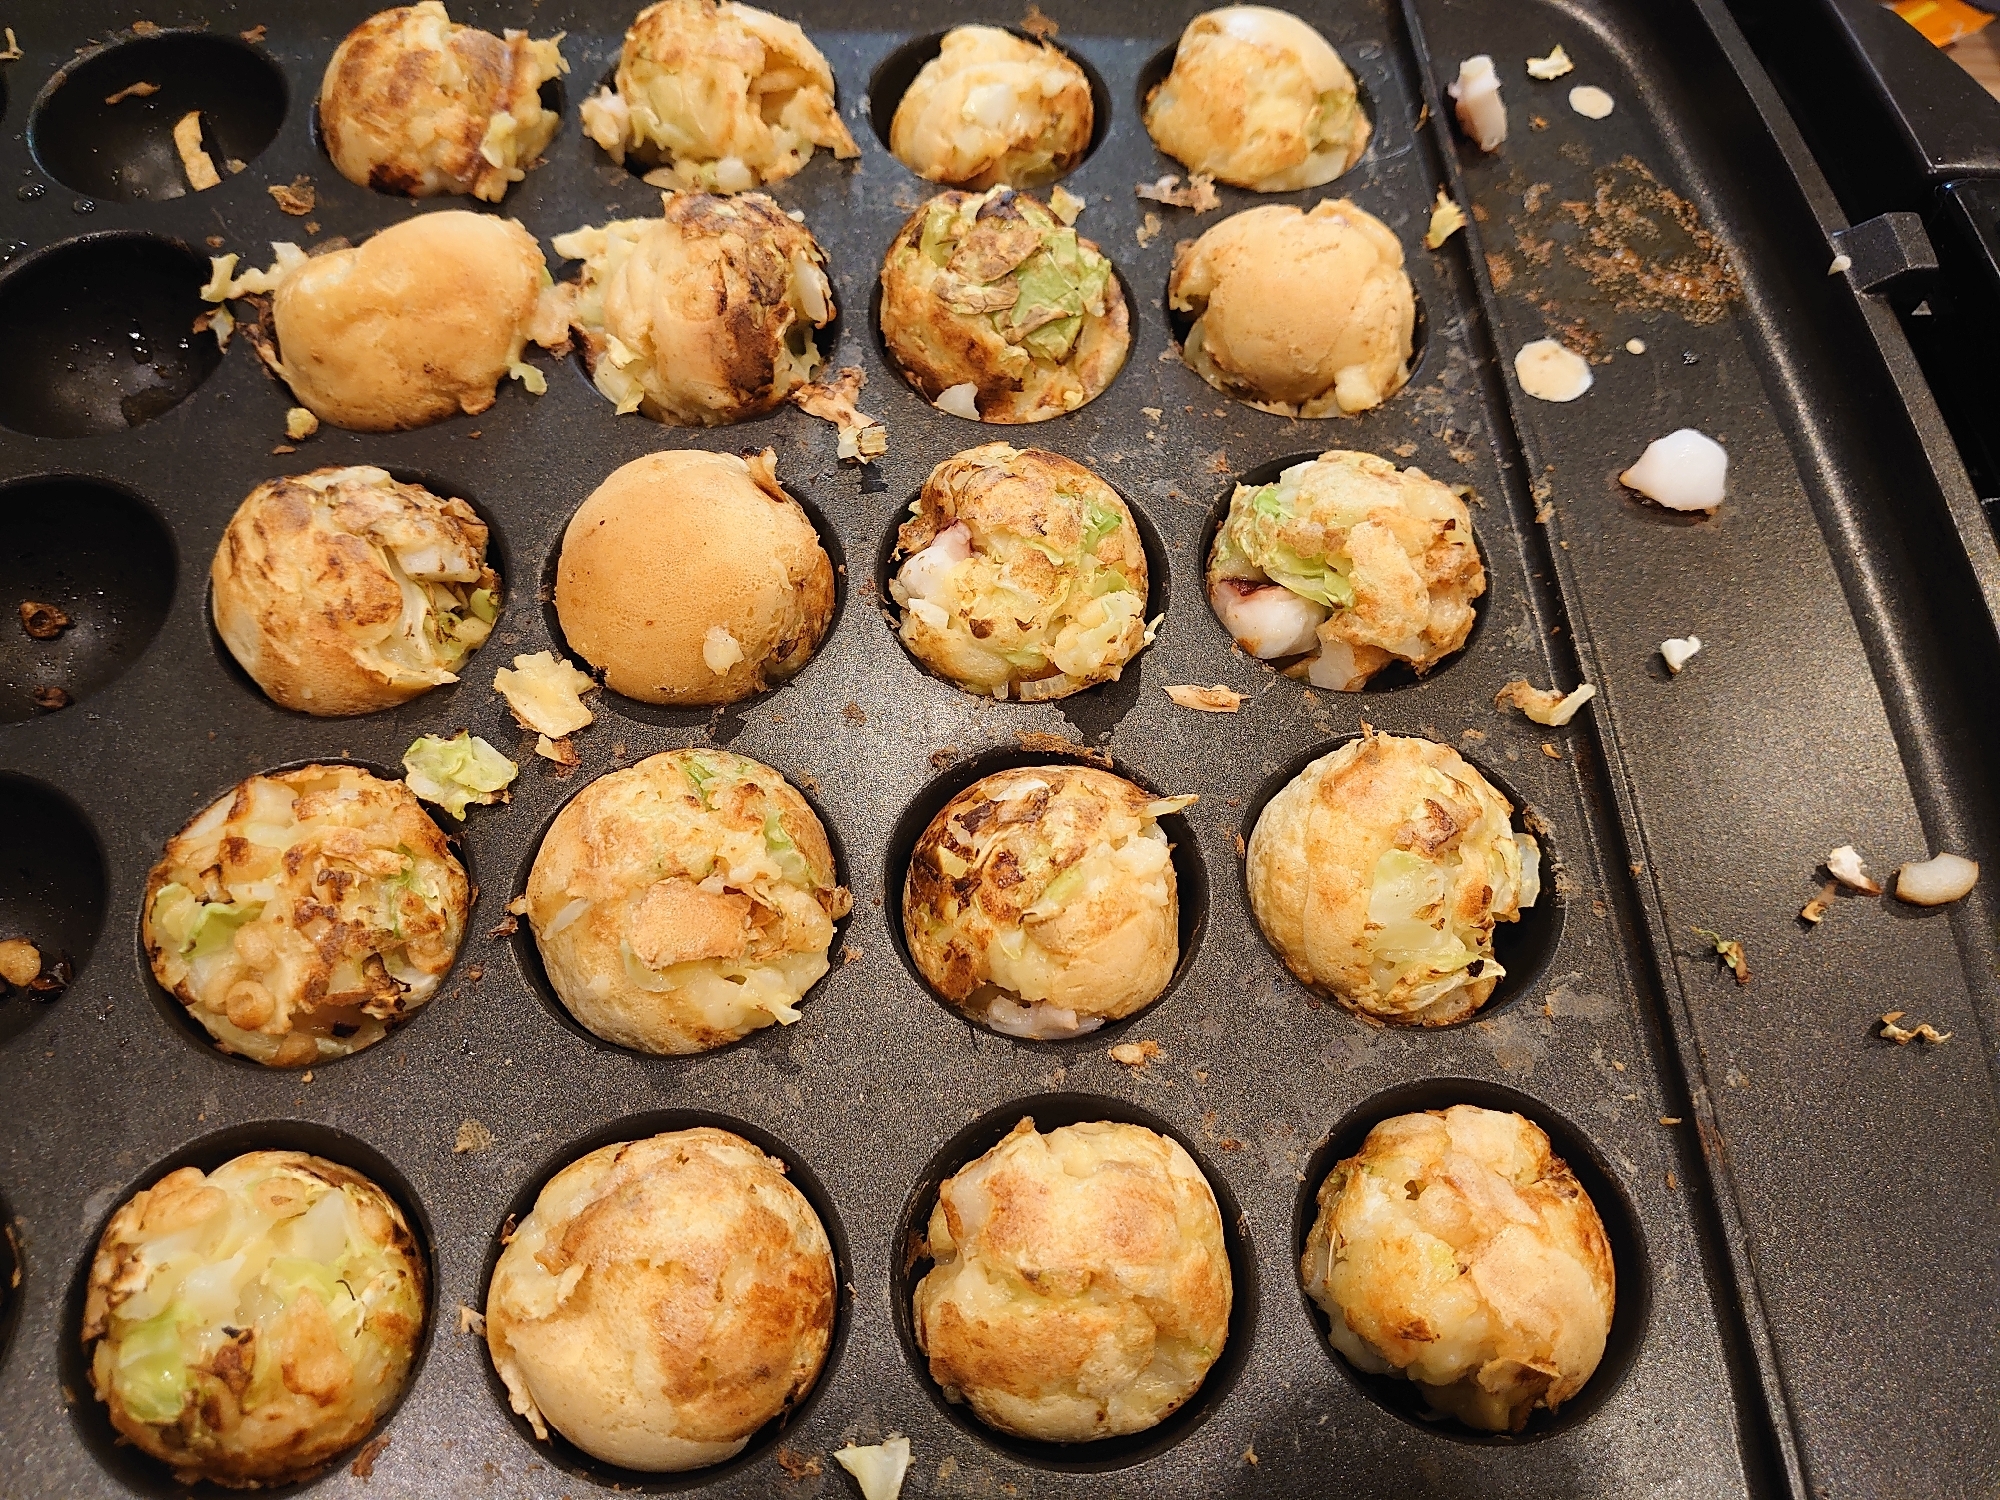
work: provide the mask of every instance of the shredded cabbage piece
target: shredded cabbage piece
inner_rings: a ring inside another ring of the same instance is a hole
[[[407,750],[403,758],[407,784],[418,797],[441,806],[456,819],[463,822],[467,806],[474,803],[485,805],[502,800],[502,792],[518,776],[518,766],[485,740],[464,731],[450,740],[430,735],[420,736]]]

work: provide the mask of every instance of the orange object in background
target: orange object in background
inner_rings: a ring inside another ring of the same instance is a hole
[[[1978,32],[1995,19],[1994,15],[1957,0],[1897,0],[1891,8],[1937,47],[1945,48]]]

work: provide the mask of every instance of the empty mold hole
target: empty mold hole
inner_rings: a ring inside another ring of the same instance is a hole
[[[906,1203],[894,1243],[902,1248],[891,1282],[894,1318],[905,1357],[940,1411],[965,1434],[1037,1469],[1072,1473],[1104,1473],[1129,1468],[1161,1454],[1191,1436],[1227,1399],[1247,1360],[1259,1310],[1256,1264],[1246,1219],[1228,1183],[1186,1135],[1157,1116],[1120,1099],[1080,1093],[1052,1093],[1017,1101],[985,1114],[952,1137],[929,1161]],[[1106,1121],[1140,1126],[1177,1142],[1201,1170],[1216,1198],[1231,1275],[1232,1302],[1225,1345],[1195,1393],[1156,1426],[1130,1434],[1071,1444],[1022,1439],[983,1424],[966,1404],[950,1400],[930,1373],[928,1360],[917,1340],[913,1310],[914,1291],[933,1265],[928,1253],[928,1227],[942,1182],[998,1144],[1027,1116],[1041,1134],[1072,1124]]]
[[[1506,971],[1483,1006],[1467,1018],[1438,1028],[1413,1027],[1409,1030],[1445,1030],[1491,1019],[1505,1006],[1533,990],[1548,971],[1560,945],[1565,919],[1565,903],[1560,891],[1561,853],[1545,823],[1511,784],[1482,761],[1463,756],[1512,806],[1511,824],[1517,832],[1526,829],[1531,816],[1535,822],[1534,836],[1541,849],[1541,889],[1536,904],[1521,911],[1518,921],[1496,923],[1493,938],[1494,958]],[[1334,753],[1359,736],[1347,735],[1300,752],[1271,776],[1246,800],[1239,835],[1247,848],[1267,804],[1286,786],[1317,760]],[[1247,862],[1240,867],[1245,901],[1249,905]],[[1260,922],[1257,930],[1271,943]]]
[[[1081,753],[1069,755],[1015,747],[1000,747],[972,756],[932,779],[902,812],[891,831],[884,869],[885,913],[893,946],[908,972],[950,1015],[976,1025],[932,987],[911,955],[904,927],[905,884],[917,842],[953,798],[986,776],[1021,767],[1088,764],[1106,769],[1156,795],[1176,795],[1179,787],[1161,787],[1122,762],[1103,763]],[[1072,1037],[1042,1041],[1013,1038],[1022,1046],[1036,1047],[1099,1046],[1165,1003],[1181,986],[1191,970],[1206,928],[1210,905],[1208,879],[1194,830],[1185,813],[1172,813],[1156,820],[1169,839],[1176,882],[1178,955],[1172,975],[1159,996],[1128,1015]]]
[[[1238,485],[1255,489],[1278,482],[1286,469],[1318,459],[1326,449],[1301,453],[1272,461],[1244,472],[1226,487],[1215,502],[1205,526],[1201,550],[1202,592],[1216,627],[1228,633],[1213,605],[1208,582],[1208,567],[1218,535],[1229,514],[1231,503]],[[1404,661],[1392,661],[1374,674],[1358,692],[1366,695],[1410,687],[1421,681],[1435,679],[1469,656],[1481,635],[1493,596],[1494,576],[1490,568],[1486,572],[1487,589],[1472,602],[1474,621],[1462,646],[1420,676]],[[1477,528],[1476,518],[1468,518],[1483,565],[1488,554]],[[1267,664],[1275,671],[1309,657],[1272,658]],[[1301,680],[1301,689],[1310,685]]]
[[[81,1334],[90,1269],[102,1232],[118,1208],[174,1171],[191,1165],[207,1173],[248,1152],[271,1150],[301,1151],[352,1169],[376,1184],[399,1206],[415,1242],[417,1259],[425,1271],[425,1319],[401,1394],[376,1423],[371,1438],[390,1433],[402,1402],[420,1381],[436,1327],[437,1277],[432,1226],[409,1180],[387,1157],[355,1136],[327,1125],[300,1120],[250,1122],[200,1137],[158,1161],[120,1191],[91,1227],[69,1286],[59,1334],[58,1371],[62,1387],[75,1395],[68,1410],[86,1450],[127,1493],[158,1500],[218,1500],[244,1492],[203,1482],[190,1487],[176,1482],[169,1468],[127,1443],[116,1431],[92,1384]],[[320,1472],[337,1473],[350,1459],[345,1453]],[[276,1493],[296,1493],[298,1487],[286,1486]]]
[[[936,31],[905,42],[888,54],[874,69],[868,87],[869,120],[883,149],[891,151],[891,134],[895,113],[907,91],[923,68],[940,55],[946,31]],[[1052,39],[1051,43],[1082,71],[1089,83],[1093,110],[1092,130],[1083,155],[1071,172],[1088,160],[1107,137],[1112,111],[1110,91],[1095,67],[1060,42]],[[1005,27],[1016,36],[1031,42],[1036,39],[1018,27]],[[1033,185],[1044,190],[1053,179]]]
[[[24,938],[34,944],[43,958],[44,971],[66,956],[73,971],[80,974],[89,961],[102,924],[107,896],[107,876],[102,851],[87,817],[61,793],[20,775],[0,773],[0,940]],[[0,1045],[25,1031],[48,1008],[46,1003],[16,993],[0,1000]]]
[[[401,1019],[388,1022],[386,1038],[345,1056],[319,1057],[296,1066],[268,1064],[224,1049],[184,1002],[160,983],[145,948],[145,911],[136,914],[133,926],[135,957],[146,990],[168,1025],[206,1056],[247,1073],[287,1073],[306,1067],[315,1072],[362,1057],[421,1021],[433,1007],[458,1004],[466,997],[456,992],[456,976],[478,934],[473,925],[470,899],[458,948],[430,998]],[[471,897],[476,898],[481,880],[461,825],[434,804],[420,802],[420,807],[445,837],[451,853],[465,872]],[[312,766],[353,767],[387,783],[403,784],[403,769],[341,756],[327,755],[270,766],[248,775],[275,776]],[[148,852],[148,879],[153,862],[163,856],[167,843],[218,801],[231,796],[241,782],[220,786],[186,810],[184,817],[160,836],[156,847]],[[474,804],[467,807],[468,823],[504,811],[504,806],[487,807]]]
[[[558,994],[548,974],[531,922],[524,916],[518,916],[510,940],[521,974],[551,1017],[575,1037],[603,1053],[656,1058],[668,1063],[692,1059],[668,1054],[641,1053],[599,1036],[579,1022]],[[826,835],[833,858],[835,882],[852,890],[850,871],[839,830],[815,791],[800,783],[802,779],[781,766],[773,765],[811,809]],[[541,824],[523,855],[511,890],[518,899],[525,897],[538,855],[555,820],[574,798],[573,793]],[[838,958],[855,914],[851,911],[835,921],[828,950],[830,970],[806,990],[797,1003],[801,1009],[811,1005],[831,975],[842,967]],[[788,1027],[770,1023],[713,1051],[749,1046],[790,1047],[783,1038]],[[605,774],[613,774],[630,766],[620,766]]]
[[[514,1227],[528,1216],[544,1188],[557,1173],[591,1152],[610,1145],[648,1139],[657,1135],[705,1127],[732,1132],[782,1164],[788,1181],[805,1197],[825,1230],[833,1257],[836,1286],[845,1290],[834,1297],[834,1321],[823,1364],[812,1386],[795,1405],[758,1428],[735,1457],[713,1465],[681,1472],[647,1472],[621,1467],[583,1452],[552,1426],[547,1441],[536,1438],[527,1420],[513,1410],[510,1397],[489,1356],[480,1354],[489,1393],[526,1446],[569,1476],[612,1490],[652,1494],[685,1492],[717,1484],[758,1464],[791,1428],[807,1421],[821,1396],[835,1381],[851,1323],[853,1274],[848,1242],[830,1194],[797,1151],[765,1130],[737,1118],[703,1110],[664,1110],[640,1113],[613,1120],[571,1142],[545,1161],[514,1197],[488,1244],[479,1283],[478,1309],[484,1312],[495,1267]],[[773,1473],[761,1493],[777,1493],[778,1479]]]
[[[169,31],[116,43],[84,56],[55,75],[33,107],[29,129],[30,148],[44,169],[69,188],[100,198],[155,201],[181,197],[191,190],[173,134],[176,123],[191,112],[200,112],[203,146],[226,183],[234,165],[253,162],[274,139],[287,110],[287,87],[282,72],[254,48],[232,37],[191,30]],[[149,84],[153,93],[131,92]]]
[[[0,284],[0,322],[11,350],[0,373],[0,424],[35,437],[63,438],[117,434],[167,412],[191,394],[215,368],[222,356],[212,332],[192,333],[193,320],[206,309],[198,293],[208,274],[207,262],[180,243],[142,234],[115,233],[64,242],[21,262]]]
[[[1535,1442],[1583,1424],[1613,1397],[1635,1362],[1649,1323],[1653,1294],[1650,1262],[1636,1210],[1596,1146],[1582,1130],[1539,1100],[1492,1082],[1462,1078],[1432,1078],[1399,1086],[1370,1097],[1339,1122],[1310,1156],[1295,1199],[1291,1270],[1325,1355],[1376,1404],[1427,1434],[1470,1445],[1503,1447]],[[1613,1315],[1601,1362],[1579,1393],[1553,1414],[1538,1407],[1521,1433],[1488,1433],[1431,1412],[1415,1382],[1395,1376],[1369,1374],[1354,1367],[1329,1343],[1327,1315],[1305,1292],[1300,1267],[1306,1241],[1318,1214],[1318,1193],[1335,1164],[1358,1153],[1373,1126],[1403,1114],[1444,1109],[1461,1104],[1522,1115],[1547,1133],[1554,1154],[1567,1163],[1596,1208],[1612,1250],[1615,1283]]]

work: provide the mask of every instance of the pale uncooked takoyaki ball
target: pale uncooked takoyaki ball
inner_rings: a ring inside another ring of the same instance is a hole
[[[1359,1153],[1338,1163],[1318,1191],[1318,1212],[1300,1263],[1305,1290],[1327,1314],[1331,1342],[1357,1369],[1416,1381],[1430,1406],[1481,1430],[1519,1431],[1538,1407],[1554,1412],[1584,1388],[1603,1356],[1615,1306],[1615,1266],[1604,1227],[1589,1196],[1539,1127],[1517,1114],[1462,1105],[1394,1117],[1372,1128]]]
[[[1055,179],[1081,160],[1093,133],[1094,107],[1088,78],[1074,61],[1052,43],[1030,41],[996,26],[960,26],[944,34],[939,55],[924,65],[899,101],[890,130],[891,152],[920,176],[951,187],[978,192],[997,185],[1032,187]]]
[[[928,1229],[926,1250],[934,1262],[913,1297],[913,1324],[933,1377],[951,1401],[967,1403],[983,1423],[1016,1436],[1050,1442],[1079,1443],[1151,1429],[1193,1397],[1225,1345],[1234,1288],[1214,1190],[1180,1144],[1139,1125],[1086,1122],[1039,1133],[1026,1117],[998,1145],[942,1183]]]
[[[1486,1002],[1504,971],[1493,955],[1493,932],[1499,921],[1516,921],[1540,894],[1540,849],[1533,836],[1512,828],[1510,803],[1452,748],[1424,739],[1369,733],[1312,763],[1274,797],[1260,815],[1247,849],[1247,877],[1256,920],[1293,973],[1363,1015],[1403,1024],[1442,1025],[1466,1018]]]

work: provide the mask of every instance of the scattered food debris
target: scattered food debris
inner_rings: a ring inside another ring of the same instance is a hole
[[[1727,460],[1727,451],[1700,431],[1684,427],[1650,443],[1637,463],[1619,475],[1619,482],[1670,510],[1714,512],[1724,500]]]
[[[1565,75],[1573,70],[1574,65],[1562,45],[1556,44],[1548,55],[1538,58],[1532,57],[1526,60],[1527,71],[1532,78],[1542,81],[1550,81]]]
[[[1851,268],[1852,264],[1851,257],[1844,253],[1836,255],[1829,264],[1827,275],[1832,276],[1842,274]]]
[[[823,1471],[819,1456],[801,1454],[781,1444],[775,1451],[776,1461],[789,1479],[795,1481],[817,1476]]]
[[[286,435],[289,440],[296,442],[303,441],[315,435],[319,428],[319,419],[309,410],[303,407],[292,407],[286,413]]]
[[[402,758],[406,785],[418,798],[437,804],[458,821],[463,822],[468,804],[486,805],[507,800],[506,788],[517,778],[518,766],[485,740],[463,730],[452,740],[426,734],[413,742]]]
[[[4,50],[0,50],[0,62],[8,62],[20,60],[24,55],[23,51],[17,42],[14,30],[10,27],[0,28],[4,31],[6,46]]]
[[[1086,201],[1058,184],[1050,191],[1050,209],[1065,226],[1073,225],[1087,205]]]
[[[302,174],[295,177],[290,185],[271,184],[266,190],[283,213],[304,218],[312,213],[316,205],[316,191],[309,176]]]
[[[198,192],[218,185],[221,180],[209,155],[201,147],[201,116],[199,111],[191,111],[182,117],[173,128],[174,142],[182,162],[184,172],[193,190]]]
[[[469,1333],[483,1338],[486,1333],[486,1320],[483,1313],[461,1303],[458,1313],[458,1329],[461,1334]]]
[[[0,942],[0,980],[15,988],[26,988],[42,973],[42,959],[39,949],[29,940],[22,938],[11,938]]]
[[[24,632],[35,640],[52,640],[75,622],[57,605],[25,600],[19,604],[19,615]]]
[[[66,690],[55,686],[34,687],[29,695],[36,708],[44,711],[53,712],[69,706],[72,700]]]
[[[1532,398],[1555,403],[1565,403],[1575,400],[1590,389],[1593,379],[1588,361],[1551,337],[1526,343],[1515,355],[1514,369],[1523,391]]]
[[[565,737],[553,739],[542,733],[537,738],[535,750],[538,755],[560,766],[573,767],[579,763],[578,754],[569,738]]]
[[[1550,742],[1542,742],[1540,748],[1543,755],[1547,758],[1555,760],[1563,759],[1560,750]]]
[[[911,1461],[911,1448],[908,1438],[892,1434],[880,1444],[863,1447],[850,1443],[832,1454],[836,1461],[853,1476],[865,1500],[897,1500]]]
[[[1978,863],[1953,853],[1941,852],[1925,862],[1905,862],[1898,868],[1894,893],[1902,901],[1923,906],[1936,906],[1959,900],[1971,890],[1978,877]]]
[[[254,45],[261,43],[266,39],[267,27],[263,24],[259,24],[239,33],[242,39],[247,43]]]
[[[1184,708],[1217,713],[1237,713],[1245,695],[1220,684],[1205,688],[1189,685],[1169,685],[1164,689],[1173,702]]]
[[[1426,247],[1433,250],[1439,249],[1449,237],[1464,228],[1466,221],[1464,212],[1454,200],[1450,198],[1444,188],[1439,187],[1424,240]]]
[[[1148,1067],[1155,1059],[1164,1056],[1164,1051],[1157,1042],[1151,1039],[1145,1039],[1140,1041],[1120,1043],[1108,1049],[1108,1054],[1114,1062],[1141,1071]]]
[[[1720,934],[1710,930],[1697,927],[1692,931],[1711,945],[1716,955],[1733,973],[1739,986],[1748,984],[1751,977],[1743,944],[1737,940],[1724,938]]]
[[[843,967],[860,961],[864,955],[863,950],[857,946],[850,944],[843,944],[842,963]]]
[[[1671,673],[1678,675],[1689,660],[1703,649],[1703,644],[1699,637],[1691,636],[1684,638],[1670,638],[1662,642],[1660,649],[1661,655]]]
[[[235,319],[226,304],[212,307],[197,315],[192,324],[191,331],[196,334],[213,331],[219,351],[226,352],[235,328]]]
[[[1837,887],[1837,881],[1828,881],[1814,898],[1806,903],[1799,915],[1802,920],[1815,925],[1821,923],[1831,907]]]
[[[1494,699],[1496,708],[1516,707],[1532,721],[1551,727],[1560,727],[1570,723],[1578,710],[1596,694],[1595,685],[1584,683],[1566,696],[1555,691],[1535,688],[1524,679],[1514,679],[1503,686]]]
[[[849,366],[840,368],[831,380],[809,383],[794,390],[789,399],[808,414],[835,425],[838,433],[837,455],[840,460],[863,464],[886,453],[888,442],[887,428],[880,419],[859,411],[856,404],[867,377],[859,367]]]
[[[1057,22],[1043,13],[1035,0],[1031,0],[1028,10],[1020,24],[1020,29],[1040,41],[1044,41],[1058,33],[1060,28]]]
[[[1448,86],[1447,93],[1455,102],[1455,113],[1463,132],[1484,152],[1495,153],[1507,138],[1507,120],[1498,77],[1490,56],[1482,54],[1462,60],[1456,80]]]
[[[511,913],[487,932],[488,939],[503,939],[512,936],[518,932],[519,924],[518,918]]]
[[[1139,198],[1172,207],[1190,209],[1199,215],[1220,208],[1220,199],[1214,188],[1214,179],[1211,174],[1192,173],[1185,187],[1181,186],[1178,174],[1165,174],[1150,183],[1139,183],[1134,190]]]
[[[1058,733],[1025,730],[1016,732],[1015,737],[1021,748],[1032,753],[1071,756],[1107,770],[1113,768],[1114,758],[1108,749],[1080,744]]]
[[[371,1439],[359,1452],[350,1466],[350,1473],[366,1482],[370,1479],[377,1461],[390,1444],[391,1434],[384,1432]]]
[[[1613,112],[1615,105],[1612,96],[1603,89],[1590,85],[1580,85],[1570,90],[1569,103],[1572,110],[1583,117],[1595,120],[1606,118]]]
[[[452,1149],[455,1154],[478,1153],[491,1148],[495,1142],[494,1134],[489,1127],[475,1119],[467,1118],[458,1126]]]
[[[1910,1029],[1897,1024],[1907,1012],[1897,1010],[1882,1014],[1880,1035],[1900,1046],[1919,1039],[1933,1045],[1938,1045],[1950,1039],[1953,1033],[1937,1031],[1931,1023],[1921,1023]]]
[[[867,714],[855,703],[850,701],[841,710],[842,716],[850,723],[858,727],[867,724]]]
[[[580,695],[597,687],[595,680],[566,661],[557,659],[550,651],[515,656],[512,668],[498,668],[493,684],[523,728],[557,740],[594,723],[594,714],[581,703]]]
[[[148,97],[159,92],[160,85],[143,81],[134,83],[106,97],[104,102],[108,106],[114,106],[131,97]]]
[[[943,389],[933,403],[938,410],[972,421],[980,420],[976,399],[978,389],[974,383],[966,382]]]
[[[517,917],[529,915],[530,903],[527,895],[523,893],[510,901],[505,909],[508,913]]]
[[[1841,845],[1830,852],[1825,862],[1827,870],[1840,883],[1871,895],[1881,894],[1882,886],[1866,873],[1862,860],[1852,845]]]
[[[1683,1123],[1682,1117],[1674,1116],[1659,1116],[1659,1123],[1663,1126],[1677,1126]]]
[[[1147,245],[1162,232],[1163,225],[1158,215],[1149,211],[1144,215],[1141,225],[1135,232],[1135,240],[1142,247]]]
[[[1627,353],[1635,356],[1644,354],[1647,350],[1647,346],[1644,340],[1635,337],[1627,340],[1624,346]]]
[[[1259,1459],[1253,1444],[1247,1446],[1242,1456],[1244,1462],[1253,1467],[1259,1465]]]

